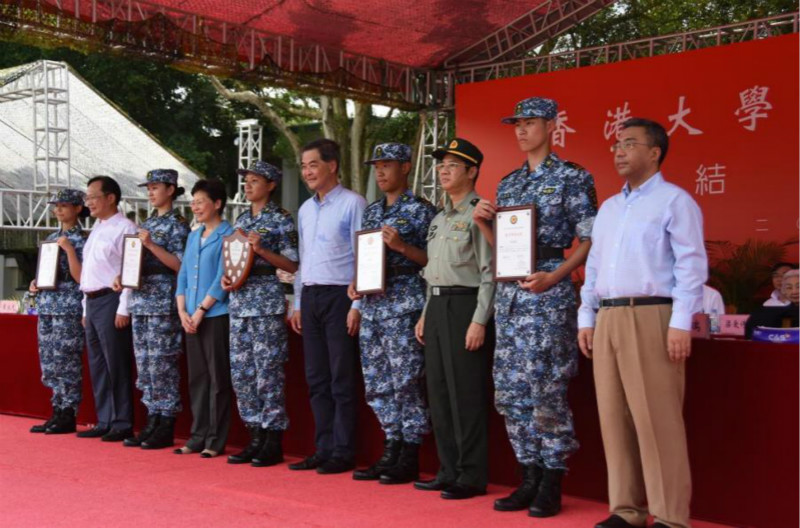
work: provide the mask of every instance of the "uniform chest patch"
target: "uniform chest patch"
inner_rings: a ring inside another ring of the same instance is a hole
[[[552,187],[547,187],[543,189],[542,188],[541,194],[547,195],[552,194],[556,192],[556,188]]]
[[[451,225],[451,231],[460,231],[464,232],[468,231],[469,227],[469,226],[468,222],[464,221],[456,221],[458,222],[453,222]]]

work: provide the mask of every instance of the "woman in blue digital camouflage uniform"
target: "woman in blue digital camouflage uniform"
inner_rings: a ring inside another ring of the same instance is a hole
[[[269,199],[283,176],[279,169],[263,161],[256,161],[248,168],[239,171],[245,179],[245,196],[252,206],[237,218],[234,227],[247,235],[255,256],[250,274],[241,288],[231,292],[229,304],[230,326],[230,358],[232,382],[237,398],[239,413],[251,436],[250,444],[242,451],[228,457],[228,462],[234,464],[252,463],[256,467],[276,465],[283,460],[282,445],[282,432],[288,428],[288,420],[285,410],[284,384],[285,380],[284,365],[288,357],[288,340],[285,314],[287,305],[283,286],[275,275],[278,268],[291,273],[296,272],[298,267],[298,235],[294,221],[289,213]],[[224,275],[221,282],[224,290],[230,291],[232,282]]]
[[[179,269],[190,229],[186,220],[173,207],[173,201],[185,192],[178,184],[178,172],[171,169],[156,169],[147,173],[147,181],[138,186],[147,186],[148,197],[154,211],[140,226],[139,236],[145,249],[142,267],[141,287],[131,293],[129,308],[132,317],[132,327],[137,373],[137,386],[142,392],[142,401],[148,412],[147,423],[137,436],[126,439],[123,444],[128,447],[140,447],[144,449],[157,449],[172,446],[174,442],[174,428],[176,416],[181,410],[178,361],[182,348],[182,328],[175,302],[176,274]],[[121,287],[117,278],[115,289]]]
[[[38,341],[43,384],[52,390],[53,415],[43,424],[31,427],[31,433],[59,434],[76,432],[75,419],[81,399],[82,377],[81,373],[82,365],[81,355],[84,347],[84,332],[81,322],[81,303],[83,295],[79,289],[81,271],[82,251],[86,238],[79,221],[89,215],[88,209],[83,205],[85,193],[72,189],[61,189],[49,203],[54,205],[53,211],[60,224],[60,229],[47,237],[46,241],[57,241],[59,246],[58,281],[56,290],[38,290],[34,279],[28,291],[36,297],[36,305],[38,313]]]

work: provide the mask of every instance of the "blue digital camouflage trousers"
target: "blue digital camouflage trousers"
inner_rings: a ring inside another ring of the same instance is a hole
[[[82,353],[84,346],[84,333],[80,315],[38,315],[38,335],[40,364],[42,372],[42,383],[52,390],[51,402],[54,409],[59,408],[72,408],[76,413],[81,401],[82,377]]]
[[[142,402],[150,414],[158,414],[164,416],[175,416],[182,410],[179,387],[180,379],[179,360],[182,342],[182,328],[178,315],[132,315],[132,324],[134,351],[137,369],[137,388],[142,391]]]
[[[421,444],[423,436],[429,432],[428,412],[422,394],[424,359],[423,349],[415,338],[414,327],[421,313],[415,312],[386,320],[368,319],[362,320],[360,336],[361,361],[366,393],[366,399],[379,421],[387,439],[403,441]]]
[[[285,408],[285,363],[288,358],[288,343],[287,329],[284,314],[247,317],[230,317],[230,359],[232,383],[237,397],[237,404],[241,418],[247,425],[258,426],[271,430],[286,430],[289,424]]]
[[[496,313],[497,340],[494,359],[493,375],[495,388],[495,404],[499,413],[504,416],[509,438],[518,462],[525,465],[535,464],[552,469],[566,469],[566,460],[579,446],[574,434],[572,415],[567,398],[568,382],[577,374],[577,320],[575,308],[562,309],[537,313],[515,314],[500,311]]]

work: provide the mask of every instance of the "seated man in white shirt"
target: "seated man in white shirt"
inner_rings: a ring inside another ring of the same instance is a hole
[[[725,305],[721,293],[717,290],[707,285],[703,285],[703,302],[702,309],[704,314],[710,314],[725,315]]]
[[[785,273],[793,269],[797,269],[797,266],[786,262],[779,262],[772,267],[771,276],[774,290],[771,294],[770,298],[763,303],[763,306],[770,307],[778,307],[788,305],[790,301],[782,295],[782,281]]]
[[[116,181],[107,176],[95,176],[89,180],[85,201],[91,215],[96,221],[84,247],[84,258],[81,276],[80,288],[84,295],[84,321],[90,371],[98,422],[94,428],[78,433],[78,437],[87,438],[102,437],[103,441],[122,441],[132,435],[132,389],[131,385],[132,341],[128,308],[129,288],[117,293],[112,290],[112,285],[121,268],[124,235],[137,234],[137,226],[117,210],[122,191]]]

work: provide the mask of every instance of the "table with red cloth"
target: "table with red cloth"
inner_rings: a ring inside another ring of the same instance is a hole
[[[796,346],[733,340],[695,340],[688,366],[685,414],[693,479],[692,517],[738,526],[770,527],[798,525],[798,452],[798,369],[800,357]],[[40,383],[35,316],[0,314],[0,413],[42,417],[50,416],[49,391]],[[575,429],[582,448],[571,459],[570,470],[564,484],[566,494],[606,501],[606,473],[590,362],[582,357],[579,376],[572,382],[569,395],[575,418]],[[300,456],[313,452],[313,423],[304,376],[301,338],[290,332],[290,358],[286,368],[287,408],[291,423],[283,441],[288,454]],[[517,466],[500,416],[493,412],[490,417],[490,481],[513,486],[518,482]],[[360,394],[358,437],[359,463],[368,464],[380,455],[383,437],[377,422],[364,400],[362,387]],[[83,399],[78,417],[79,423],[93,423],[95,416],[88,368],[84,368]],[[186,383],[186,358],[181,360],[184,410],[178,420],[177,435],[187,437],[191,421]],[[435,473],[437,463],[433,439],[429,437],[422,448],[422,470]],[[245,431],[235,414],[229,443],[240,446],[245,440]],[[141,426],[145,412],[136,390],[135,423]]]

